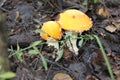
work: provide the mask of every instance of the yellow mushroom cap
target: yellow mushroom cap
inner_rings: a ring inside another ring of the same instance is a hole
[[[74,9],[69,9],[71,10],[67,10],[62,13],[61,12],[57,21],[61,26],[62,29],[63,27],[63,29],[72,31],[81,32],[88,30],[92,27],[92,22],[90,18],[84,13],[78,10]]]
[[[60,39],[62,34],[60,25],[55,21],[48,21],[44,23],[41,29],[43,32],[46,32],[44,33],[42,33],[40,34],[41,38],[45,39],[46,40],[50,37],[51,37],[55,39]]]

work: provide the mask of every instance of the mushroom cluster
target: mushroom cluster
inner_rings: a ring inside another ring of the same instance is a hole
[[[84,13],[78,10],[74,9],[70,9],[68,10],[67,10],[59,14],[59,18],[55,21],[51,21],[45,22],[41,28],[41,30],[42,30],[46,33],[41,33],[40,35],[43,39],[48,40],[50,40],[52,37],[53,44],[54,42],[55,41],[61,39],[62,33],[62,29],[66,31],[64,32],[71,32],[75,34],[72,36],[76,36],[77,38],[77,34],[80,33],[80,34],[84,31],[89,30],[92,26],[92,22],[91,18],[90,18]],[[72,49],[70,46],[69,48],[70,50],[75,52],[76,56],[78,53],[78,49],[76,45],[76,40],[78,40],[72,37],[70,37],[70,40],[72,44]],[[56,48],[59,49],[58,45]]]

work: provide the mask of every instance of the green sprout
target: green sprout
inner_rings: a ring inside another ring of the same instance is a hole
[[[25,50],[29,50],[28,52],[29,54],[37,55],[38,54],[41,57],[42,63],[46,71],[49,68],[47,67],[47,62],[46,60],[37,47],[38,45],[40,45],[40,44],[46,44],[41,41],[36,41],[32,43],[31,45],[25,48],[22,49],[19,47],[19,45],[17,45],[17,50],[9,49],[9,51],[11,51],[12,52],[12,54],[8,56],[11,57],[11,56],[16,55],[18,59],[22,62],[23,61],[22,55],[24,50],[25,51]],[[32,47],[32,50],[31,50]],[[29,50],[30,49],[30,50]]]

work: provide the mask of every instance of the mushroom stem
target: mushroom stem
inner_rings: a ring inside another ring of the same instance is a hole
[[[77,33],[73,33],[70,37],[66,42],[67,42],[67,46],[70,48],[68,49],[76,54],[74,55],[78,55],[78,50],[79,50],[76,43],[77,43]]]
[[[70,38],[70,41],[74,52],[77,56],[78,54],[78,50],[79,50],[76,43],[77,43],[77,33],[73,34]]]
[[[55,49],[59,50],[59,45],[58,41],[52,38],[51,38],[47,40],[48,46],[54,46]]]

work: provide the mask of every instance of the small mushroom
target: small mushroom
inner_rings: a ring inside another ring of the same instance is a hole
[[[59,49],[59,45],[57,40],[59,40],[61,38],[62,34],[61,28],[59,24],[55,21],[49,21],[45,22],[41,28],[41,30],[44,32],[40,34],[41,38],[45,40],[47,40],[48,44],[48,46],[52,45],[53,46],[57,49]]]
[[[85,31],[89,30],[92,26],[92,23],[91,18],[90,18],[84,13],[78,10],[74,9],[70,9],[68,10],[67,10],[59,14],[59,18],[56,20],[60,25],[62,29],[63,28],[65,30],[73,32],[75,34],[72,36],[76,36],[77,38],[77,33],[81,33],[80,34],[84,31]],[[70,40],[73,46],[72,47],[74,48],[69,50],[73,51],[74,50],[76,55],[78,55],[78,49],[76,43],[77,39],[75,39],[71,37],[70,36]]]

